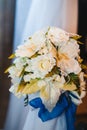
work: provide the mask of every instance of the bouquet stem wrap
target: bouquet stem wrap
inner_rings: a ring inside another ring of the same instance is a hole
[[[39,110],[38,115],[43,122],[53,119],[57,117],[61,116],[61,114],[65,112],[67,126],[67,130],[75,130],[75,123],[74,125],[75,121],[75,117],[76,111],[77,106],[72,102],[68,94],[67,96],[66,93],[63,93],[60,97],[60,98],[56,105],[50,113],[45,107],[41,100],[41,98],[38,98],[40,97],[34,99],[29,102],[30,105],[35,108],[39,108]]]

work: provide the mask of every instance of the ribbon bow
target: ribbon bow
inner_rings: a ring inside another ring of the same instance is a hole
[[[41,119],[43,122],[53,119],[57,117],[61,116],[62,113],[65,112],[67,126],[67,130],[75,130],[75,124],[74,126],[75,121],[75,117],[76,109],[77,108],[75,104],[71,101],[71,98],[70,98],[68,93],[64,92],[66,93],[64,93],[61,95],[59,100],[56,105],[50,113],[48,110],[47,110],[42,102],[41,98],[37,97],[37,98],[31,100],[29,103],[32,107],[36,108],[40,108],[38,114],[38,115]]]

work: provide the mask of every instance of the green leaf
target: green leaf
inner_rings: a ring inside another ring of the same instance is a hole
[[[48,72],[50,73],[46,75],[46,77],[50,77],[55,74],[61,75],[61,72],[59,67],[55,66],[54,67],[51,72]]]
[[[81,64],[81,68],[85,70],[87,70],[87,65]]]
[[[15,58],[15,54],[11,54],[8,58],[8,59],[12,59]]]
[[[80,39],[82,36],[80,35],[74,35],[69,38],[72,38],[76,40]]]
[[[80,83],[79,78],[77,74],[71,73],[66,77],[64,78],[68,81],[67,82],[69,81],[69,83],[74,83],[77,87],[78,89],[80,85]]]
[[[50,27],[48,27],[48,30],[45,34],[45,36],[47,36],[50,29]]]
[[[85,44],[83,42],[77,41],[77,43],[81,44]]]
[[[35,54],[30,57],[30,58],[34,58],[40,55],[40,53],[39,55],[37,51]]]

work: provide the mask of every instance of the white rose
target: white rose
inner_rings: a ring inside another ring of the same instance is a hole
[[[17,57],[19,58],[16,58],[13,62],[15,65],[17,69],[21,69],[22,70],[27,63],[28,59],[29,58],[23,58]]]
[[[67,41],[69,40],[69,36],[68,33],[63,30],[59,28],[54,27],[50,27],[50,29],[49,29],[47,37],[51,40],[54,45],[57,46],[62,42]]]
[[[18,77],[19,77],[23,69],[24,68],[19,67],[21,68],[17,68],[16,66],[12,66],[8,69],[9,75],[9,77],[13,78]]]
[[[35,33],[31,38],[32,39],[25,40],[27,41],[23,44],[25,45],[21,45],[17,47],[19,48],[15,51],[15,54],[18,58],[18,56],[23,57],[30,57],[35,54],[35,53],[41,49],[41,47],[43,47],[45,43],[45,41],[46,39],[43,31],[39,31]]]
[[[70,39],[69,41],[64,44],[61,44],[61,45],[58,50],[58,53],[61,53],[67,55],[67,57],[72,58],[78,57],[80,51],[79,46],[77,43],[77,41],[73,39]]]
[[[58,61],[57,66],[61,68],[61,70],[67,73],[67,74],[72,73],[78,74],[81,70],[81,68],[77,60],[73,59],[63,59],[62,57],[62,59]]]
[[[36,45],[35,45],[31,43],[32,44],[26,44],[18,46],[18,48],[15,52],[15,55],[18,57],[30,57],[35,54],[36,50],[34,49],[36,49]]]
[[[56,64],[56,59],[55,61],[54,56],[53,58],[51,54],[47,54],[45,55],[37,56],[37,57],[30,60],[29,64],[25,69],[26,72],[33,72],[34,75],[36,75],[35,78],[37,75],[37,78],[44,78],[46,74],[48,74]]]

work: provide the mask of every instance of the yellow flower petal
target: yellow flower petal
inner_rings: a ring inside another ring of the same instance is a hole
[[[8,59],[12,59],[15,58],[15,54],[11,54],[8,58]]]
[[[33,80],[29,83],[26,84],[22,92],[24,94],[31,94],[36,92],[40,90],[41,89],[38,85],[38,80],[36,79],[34,80]]]
[[[66,54],[62,53],[58,53],[58,58],[59,60],[64,59],[65,60],[69,60],[69,58]]]
[[[11,66],[7,68],[4,72],[5,74],[9,72],[9,69]]]
[[[71,84],[65,84],[62,89],[64,90],[68,90],[71,91],[76,90],[77,87],[76,86],[74,83],[69,83]]]
[[[40,92],[40,97],[41,97],[47,100],[49,99],[49,94],[46,90],[46,87],[43,87]]]
[[[25,86],[25,85],[26,84],[22,83],[20,84],[19,85],[17,90],[17,94],[19,92],[22,92]]]
[[[83,62],[83,59],[80,57],[78,57],[78,62],[81,63]]]

